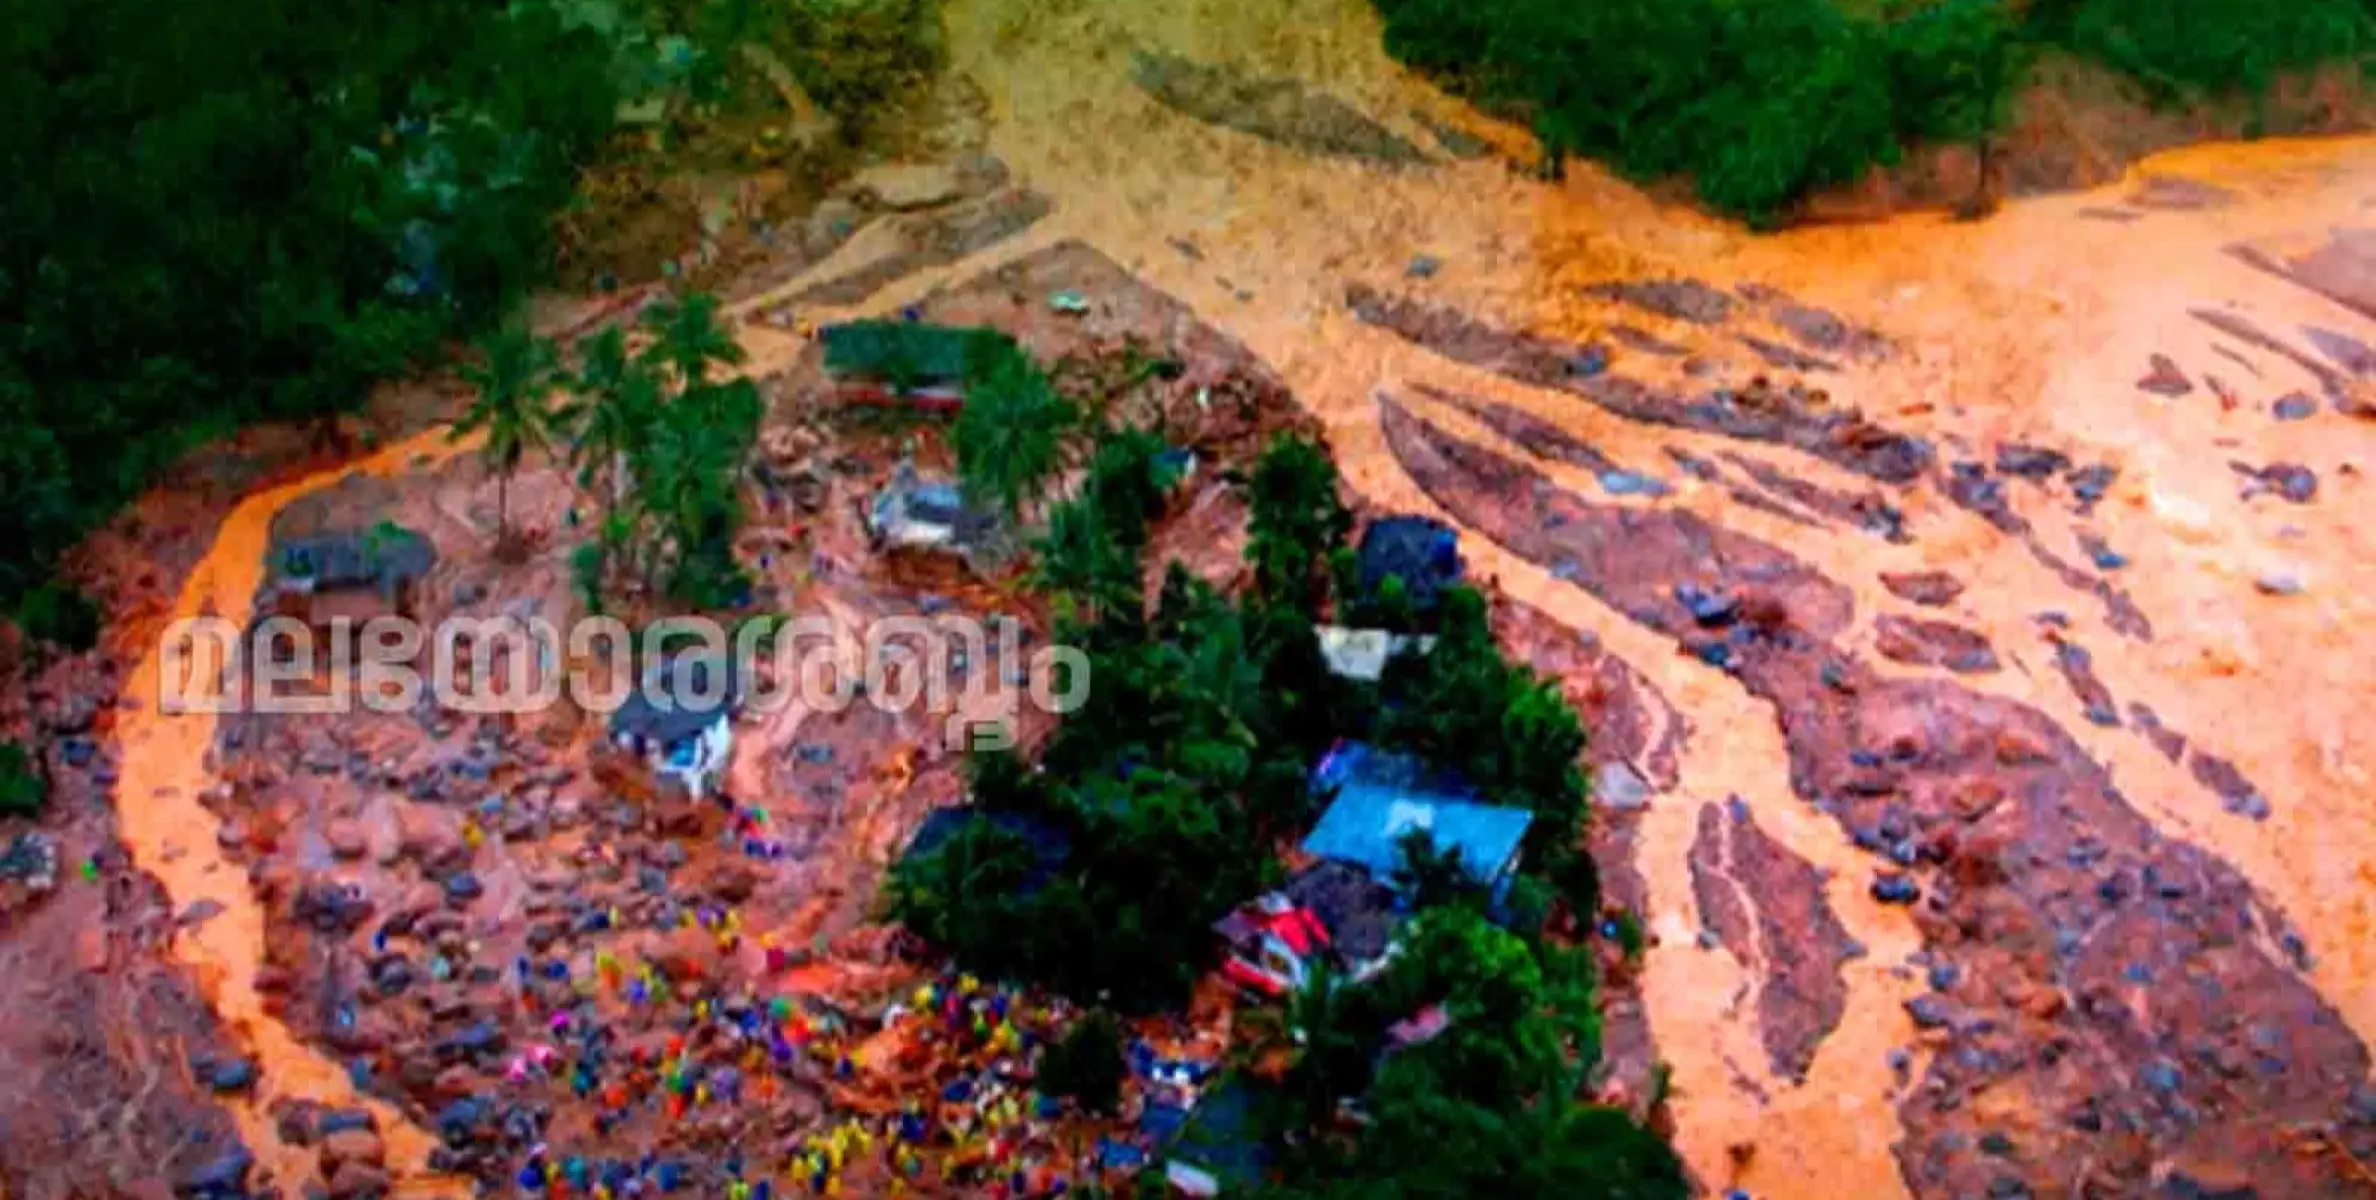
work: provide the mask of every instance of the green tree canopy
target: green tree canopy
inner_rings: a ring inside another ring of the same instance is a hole
[[[1041,495],[1064,462],[1068,437],[1080,426],[1080,411],[1024,353],[1013,351],[994,355],[967,383],[965,399],[951,434],[961,483],[978,502],[992,504],[1013,519]]]
[[[534,335],[521,323],[500,326],[480,343],[475,360],[464,365],[459,374],[476,392],[468,409],[455,422],[449,436],[456,441],[476,432],[485,435],[480,454],[498,476],[498,537],[508,537],[508,486],[526,452],[547,448],[557,419],[551,398],[559,383],[557,350],[550,341]]]

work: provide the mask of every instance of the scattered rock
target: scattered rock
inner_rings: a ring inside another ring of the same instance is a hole
[[[457,871],[445,878],[442,887],[448,901],[457,905],[466,904],[482,895],[484,890],[483,885],[473,872]]]
[[[340,818],[328,822],[324,830],[324,838],[334,855],[343,860],[353,860],[361,858],[368,849],[368,840],[360,823],[352,819]]]
[[[2240,498],[2248,500],[2264,492],[2273,492],[2291,503],[2306,504],[2315,498],[2318,488],[2316,473],[2301,464],[2279,462],[2255,469],[2247,463],[2230,461],[2231,468],[2247,480]]]
[[[2042,482],[2065,471],[2070,465],[2069,457],[2051,449],[2007,442],[1997,448],[1996,469],[1999,473],[2038,482]]]
[[[2065,478],[2078,502],[2077,508],[2081,516],[2088,515],[2108,492],[2118,476],[2117,469],[2104,463],[2071,471]]]
[[[2154,354],[2149,361],[2151,369],[2150,373],[2137,381],[2136,386],[2139,390],[2167,397],[2180,397],[2190,394],[2194,389],[2192,384],[2171,358],[2161,354]]]
[[[390,1177],[383,1169],[358,1162],[350,1162],[341,1167],[330,1180],[327,1191],[331,1200],[376,1200],[389,1194],[391,1187]]]
[[[2101,538],[2093,534],[2081,533],[2077,538],[2079,545],[2098,569],[2108,571],[2120,569],[2128,565],[2128,559],[2114,550]]]
[[[1919,900],[1921,893],[1920,887],[1908,876],[1901,872],[1886,872],[1877,876],[1870,888],[1871,897],[1880,904],[1909,905]]]
[[[1698,624],[1709,628],[1729,624],[1737,618],[1740,603],[1734,597],[1688,584],[1680,584],[1675,589],[1675,596]]]
[[[199,1166],[183,1177],[174,1189],[177,1193],[198,1200],[228,1200],[245,1194],[247,1177],[253,1165],[253,1158],[243,1147],[234,1149]]]
[[[2278,570],[2264,573],[2255,580],[2256,589],[2267,595],[2285,597],[2298,596],[2306,589],[2298,575],[2289,571]]]
[[[377,1121],[367,1109],[354,1108],[350,1109],[335,1109],[324,1113],[318,1123],[318,1132],[325,1137],[346,1130],[363,1130],[376,1132]]]
[[[1883,572],[1880,578],[1887,590],[1908,602],[1929,607],[1941,607],[1952,603],[1964,591],[1964,586],[1953,576],[1941,571],[1912,573]]]
[[[1669,494],[1671,489],[1663,482],[1653,477],[1630,471],[1614,470],[1601,473],[1597,478],[1601,487],[1612,495],[1641,495],[1655,497],[1662,497]]]
[[[1434,277],[1442,266],[1441,260],[1431,255],[1422,254],[1414,256],[1405,270],[1406,277],[1418,279],[1426,279]]]
[[[210,897],[191,902],[176,919],[176,924],[181,927],[188,928],[197,926],[221,914],[225,909],[222,903]]]
[[[2317,412],[2317,403],[2305,393],[2297,391],[2277,400],[2271,409],[2275,418],[2281,421],[2296,421],[2306,419]]]
[[[1626,763],[1619,761],[1600,765],[1594,772],[1594,806],[1607,811],[1634,811],[1648,806],[1649,790],[1645,781]]]
[[[1875,622],[1876,650],[1885,658],[1911,665],[1943,668],[1960,673],[1992,673],[2001,666],[1988,639],[1982,634],[1945,621],[1912,619],[1896,614],[1882,614]]]
[[[1955,1023],[1955,1009],[1950,1002],[1935,994],[1923,994],[1915,997],[1905,1002],[1905,1007],[1917,1028],[1926,1030],[1951,1028]]]
[[[209,1087],[219,1093],[243,1092],[253,1087],[257,1079],[257,1068],[252,1061],[245,1059],[234,1059],[215,1064],[207,1070],[206,1075]]]

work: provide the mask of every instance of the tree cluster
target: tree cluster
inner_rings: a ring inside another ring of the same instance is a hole
[[[976,756],[973,795],[979,813],[1024,815],[1057,831],[1069,849],[1049,871],[1013,831],[984,818],[941,852],[912,859],[893,874],[893,914],[974,968],[1143,1009],[1176,1000],[1213,962],[1211,922],[1276,881],[1275,846],[1302,837],[1317,809],[1308,784],[1313,763],[1341,738],[1371,739],[1457,767],[1492,800],[1536,812],[1530,863],[1588,911],[1594,896],[1589,860],[1576,852],[1586,793],[1582,725],[1554,686],[1504,659],[1492,638],[1482,597],[1469,588],[1450,588],[1434,652],[1398,658],[1379,685],[1353,683],[1328,672],[1313,624],[1350,598],[1332,593],[1353,521],[1338,497],[1337,472],[1321,446],[1289,437],[1269,447],[1247,481],[1251,511],[1247,553],[1255,584],[1232,599],[1172,563],[1153,598],[1143,587],[1149,524],[1160,513],[1170,484],[1156,433],[1112,430],[1097,442],[1078,490],[1050,508],[1033,579],[1056,597],[1057,637],[1089,657],[1090,704],[1060,725],[1033,765],[1006,754]]]
[[[1152,598],[1143,586],[1149,525],[1166,503],[1161,438],[1145,430],[1113,430],[1098,439],[1078,490],[1051,506],[1033,578],[1057,598],[1058,637],[1090,656],[1090,706],[1065,720],[1033,764],[1007,751],[972,758],[972,817],[948,843],[898,864],[890,881],[891,913],[971,969],[1133,1009],[1174,1004],[1214,960],[1210,922],[1277,881],[1276,848],[1303,835],[1314,816],[1310,766],[1339,738],[1366,738],[1458,768],[1492,800],[1535,811],[1529,870],[1496,904],[1424,845],[1407,847],[1417,915],[1387,973],[1357,988],[1326,972],[1288,1001],[1289,1068],[1261,1104],[1278,1197],[1519,1195],[1581,1200],[1677,1200],[1688,1193],[1673,1152],[1623,1114],[1574,1102],[1600,1051],[1591,957],[1543,938],[1550,893],[1559,889],[1588,913],[1596,900],[1589,860],[1577,852],[1586,795],[1582,724],[1554,686],[1499,653],[1481,594],[1455,585],[1421,621],[1438,639],[1429,653],[1400,655],[1376,685],[1332,676],[1319,652],[1315,621],[1396,610],[1392,577],[1378,595],[1359,592],[1335,467],[1321,445],[1288,437],[1271,445],[1248,478],[1250,587],[1228,598],[1172,562]],[[1381,1059],[1390,1025],[1439,1004],[1451,1020],[1436,1038]],[[1074,1089],[1081,1056],[1106,1064],[1113,1053],[1062,1050],[1042,1065]],[[1339,1120],[1345,1099],[1358,1097],[1366,1127]]]
[[[1303,783],[1323,730],[1314,718],[1325,683],[1308,618],[1276,613],[1260,594],[1231,601],[1174,563],[1151,607],[1140,580],[1150,526],[1171,486],[1160,436],[1144,430],[1116,430],[1099,439],[1078,491],[1053,506],[1037,549],[1036,581],[1058,597],[1058,635],[1089,658],[1090,706],[1061,725],[1034,765],[1004,753],[976,756],[973,799],[980,812],[1022,814],[1060,831],[1070,847],[1061,864],[1038,888],[1018,888],[1035,868],[1012,834],[983,817],[943,851],[903,863],[892,879],[893,914],[979,971],[1038,981],[1066,993],[1142,1010],[1178,1001],[1212,963],[1211,921],[1274,881],[1273,841],[1299,832],[1310,811]],[[1322,454],[1298,459],[1327,471],[1327,494],[1334,503],[1334,471]],[[1308,567],[1323,561],[1331,546],[1315,543],[1302,549]],[[1280,469],[1294,455],[1276,450],[1257,476]]]
[[[1323,979],[1293,1000],[1288,1014],[1299,1041],[1269,1123],[1279,1168],[1261,1195],[1277,1200],[1370,1196],[1447,1197],[1491,1195],[1566,1200],[1679,1200],[1690,1193],[1673,1150],[1622,1112],[1575,1101],[1600,1053],[1591,959],[1583,952],[1550,944],[1521,924],[1517,931],[1487,919],[1475,905],[1455,904],[1425,909],[1403,932],[1403,948],[1382,976],[1359,989]],[[1446,1016],[1443,1031],[1416,1045],[1389,1049],[1391,1024],[1436,1005]],[[1361,1122],[1340,1120],[1339,1100],[1357,1096]]]
[[[507,484],[527,450],[562,449],[578,483],[600,506],[595,537],[573,551],[572,568],[583,599],[597,611],[610,590],[630,580],[692,608],[730,607],[738,602],[748,583],[731,550],[743,518],[740,482],[764,406],[752,381],[718,373],[742,361],[743,351],[719,322],[716,300],[698,293],[655,303],[642,316],[647,345],[631,355],[625,332],[614,325],[577,346],[575,370],[562,371],[557,346],[510,325],[489,337],[463,375],[477,387],[473,403],[453,429],[454,438],[482,432],[481,455],[498,477],[498,516],[508,541]]]
[[[2165,99],[2266,94],[2281,74],[2332,62],[2365,66],[2376,43],[2376,18],[2361,0],[2310,0],[2292,5],[2249,0],[1916,0],[1875,5],[1838,0],[1624,0],[1580,5],[1557,0],[1379,0],[1389,52],[1531,120],[1554,162],[1568,153],[1595,157],[1636,178],[1687,177],[1710,206],[1758,222],[1768,222],[1809,191],[1856,182],[1872,165],[1894,165],[1906,144],[1979,140],[1999,129],[2030,58],[2041,48],[2061,48],[2129,72]]]

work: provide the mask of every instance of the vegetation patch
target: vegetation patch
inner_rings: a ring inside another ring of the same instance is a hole
[[[1494,1194],[1675,1198],[1688,1194],[1673,1151],[1624,1114],[1580,1102],[1601,1050],[1592,953],[1549,936],[1561,895],[1588,916],[1598,901],[1589,859],[1578,853],[1587,792],[1582,724],[1554,686],[1499,653],[1481,594],[1452,583],[1418,606],[1398,575],[1364,588],[1334,466],[1323,446],[1291,437],[1274,441],[1248,475],[1250,586],[1225,596],[1173,563],[1153,597],[1141,584],[1151,528],[1172,487],[1164,438],[1148,428],[1104,428],[1083,457],[1075,433],[1051,450],[960,456],[966,484],[985,496],[1040,495],[1059,464],[1086,457],[1078,488],[1047,506],[1032,581],[1055,598],[1058,640],[1084,650],[1094,686],[1088,709],[1063,721],[1032,763],[1005,749],[970,757],[971,805],[939,814],[890,875],[888,912],[970,970],[1134,1012],[1175,1007],[1217,962],[1213,921],[1282,881],[1275,848],[1304,836],[1327,796],[1312,792],[1313,765],[1344,739],[1365,740],[1463,774],[1487,803],[1528,809],[1534,820],[1522,870],[1501,892],[1468,885],[1460,870],[1414,839],[1403,846],[1412,917],[1382,975],[1356,985],[1322,963],[1279,1012],[1242,1014],[1241,1079],[1208,1095],[1191,1125],[1229,1124],[1228,1146],[1183,1137],[1173,1154],[1206,1159],[1258,1194],[1285,1197]],[[1429,650],[1400,654],[1374,682],[1338,676],[1327,667],[1315,625],[1330,618],[1384,621],[1433,634]],[[1094,1109],[1107,1100],[1115,1037],[1092,1022],[1042,1060],[1045,1085]],[[1204,1106],[1246,1093],[1244,1120],[1206,1122]],[[1041,389],[1016,383],[1000,406],[1021,405]]]
[[[37,768],[38,764],[22,744],[11,741],[0,743],[0,817],[14,816],[31,818],[39,815],[46,804],[47,786]]]
[[[475,336],[500,323],[555,266],[556,231],[582,224],[582,184],[598,192],[607,169],[701,146],[749,103],[824,111],[841,137],[937,61],[937,22],[928,0],[852,5],[823,0],[766,5],[743,0],[525,0],[521,3],[208,0],[156,11],[121,0],[30,5],[0,35],[0,155],[18,168],[0,203],[0,503],[9,516],[0,554],[0,611],[41,582],[58,554],[191,445],[253,420],[307,418],[356,407],[372,384],[435,358],[448,338]]]
[[[2293,6],[2241,0],[2039,0],[1925,0],[1860,5],[1827,0],[1632,0],[1578,6],[1551,0],[1379,0],[1389,51],[1485,102],[1531,120],[1553,165],[1570,153],[1595,157],[1636,178],[1688,177],[1709,206],[1762,224],[1778,219],[1791,202],[1813,190],[1853,183],[1874,165],[1893,166],[1907,144],[1979,140],[2003,124],[2009,97],[2036,49],[2055,45],[2109,63],[2173,101],[2264,94],[2285,74],[2329,63],[2367,64],[2373,18],[2360,0],[2312,0]]]

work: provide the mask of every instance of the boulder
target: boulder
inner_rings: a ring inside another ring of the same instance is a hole
[[[339,1168],[329,1181],[328,1192],[332,1200],[376,1200],[389,1194],[391,1187],[390,1177],[383,1169],[358,1162],[350,1162]]]
[[[322,1140],[320,1154],[323,1173],[326,1177],[335,1175],[340,1168],[352,1162],[376,1168],[385,1165],[385,1147],[379,1136],[370,1130],[349,1128],[329,1134]]]
[[[962,195],[963,185],[956,171],[949,165],[894,163],[866,169],[852,182],[851,191],[853,195],[872,200],[876,205],[896,211],[909,211],[943,204]]]
[[[343,860],[353,860],[361,858],[368,849],[368,838],[360,823],[352,819],[341,818],[329,821],[324,831],[325,840],[334,855]]]

